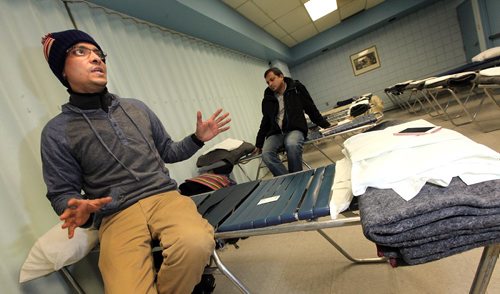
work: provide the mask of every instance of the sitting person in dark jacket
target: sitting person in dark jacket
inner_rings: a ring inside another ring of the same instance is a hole
[[[321,127],[326,128],[330,126],[329,122],[324,119],[318,110],[313,101],[305,86],[298,81],[284,76],[281,70],[277,68],[271,68],[265,71],[264,76],[268,86],[264,92],[264,97],[262,101],[262,110],[263,116],[257,136],[255,153],[262,153],[262,159],[273,175],[277,176],[302,170],[302,159],[303,145],[308,131],[307,124],[304,112],[308,114],[309,118],[315,123]],[[288,170],[284,165],[278,156],[278,152],[284,149],[286,152],[288,164]]]

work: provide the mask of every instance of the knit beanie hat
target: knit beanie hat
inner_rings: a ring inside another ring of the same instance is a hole
[[[98,44],[91,36],[84,32],[75,29],[51,33],[46,35],[42,38],[42,42],[44,55],[52,71],[62,84],[68,88],[70,87],[68,81],[63,76],[63,72],[67,55],[66,51],[74,45],[81,42],[86,42],[95,45],[100,50],[102,50]]]

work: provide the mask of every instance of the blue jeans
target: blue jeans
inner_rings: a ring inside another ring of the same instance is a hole
[[[304,135],[301,131],[295,130],[288,133],[272,135],[265,140],[262,151],[262,159],[273,175],[277,176],[302,170],[302,156],[304,140]],[[283,146],[286,152],[288,164],[288,171],[278,156],[279,151],[283,150]]]

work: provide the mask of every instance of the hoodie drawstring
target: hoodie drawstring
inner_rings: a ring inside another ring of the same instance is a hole
[[[127,167],[123,162],[118,159],[105,143],[94,127],[85,113],[81,112],[81,114],[89,125],[101,144],[106,150],[122,167],[128,171],[130,175],[134,177],[136,181],[140,181],[140,178],[134,174],[134,172]]]
[[[157,150],[153,147],[139,127],[136,123],[122,106],[120,103],[119,106],[125,114],[133,124],[136,128],[144,140],[147,144],[151,151],[155,156],[163,172],[167,172],[164,161],[163,161],[159,155]]]

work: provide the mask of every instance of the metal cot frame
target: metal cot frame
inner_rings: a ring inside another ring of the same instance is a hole
[[[226,241],[246,237],[306,231],[316,231],[349,260],[358,264],[386,262],[386,258],[354,258],[322,230],[330,228],[359,225],[361,224],[360,216],[349,210],[343,214],[344,217],[336,219],[325,218],[329,213],[329,202],[335,169],[335,164],[328,166],[274,178],[270,180],[248,182],[212,192],[191,197],[197,205],[199,211],[215,228],[215,238],[219,249],[226,246]],[[484,247],[484,249],[469,293],[485,293],[500,252],[500,244],[494,244]],[[243,293],[251,293],[249,289],[226,267],[215,249],[205,273],[221,272]],[[75,293],[85,293],[71,274],[67,267],[59,271]],[[274,201],[262,201],[269,199],[269,195],[281,195]]]
[[[325,153],[319,145],[324,142],[331,140],[337,137],[340,137],[344,139],[355,134],[359,133],[376,126],[382,121],[383,117],[383,113],[377,113],[379,112],[367,114],[372,116],[376,119],[369,121],[365,124],[353,126],[352,128],[315,139],[308,140],[304,142],[304,147],[308,146],[312,146],[315,150],[319,151],[322,155],[332,163],[335,163],[335,160]],[[258,180],[260,177],[260,170],[265,167],[265,165],[262,160],[262,154],[255,154],[242,157],[236,162],[236,166],[240,169],[247,179],[251,181],[254,180]],[[258,159],[259,161],[255,178],[250,177],[242,166],[252,161]],[[312,169],[310,164],[303,160],[303,165],[308,169]],[[341,148],[343,146],[335,141]],[[283,161],[286,160],[282,153]]]

